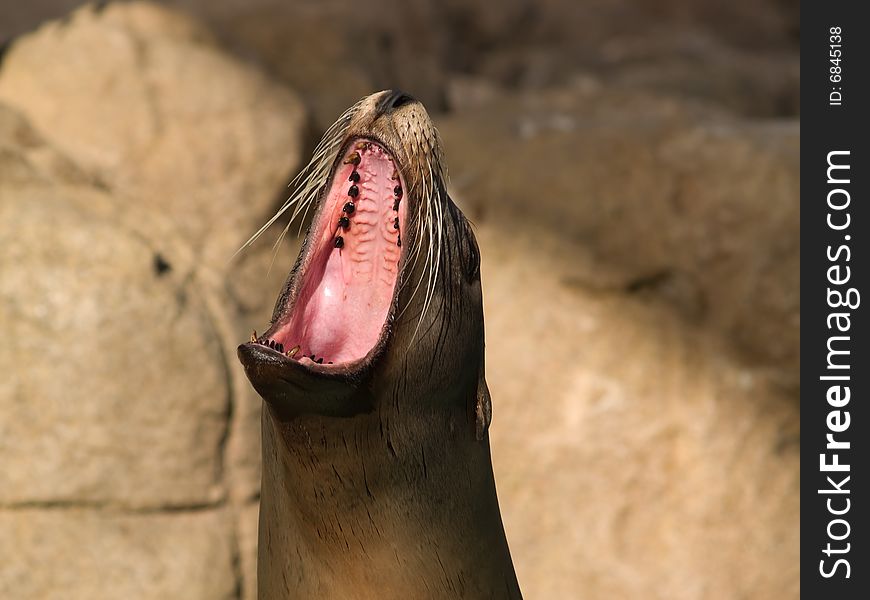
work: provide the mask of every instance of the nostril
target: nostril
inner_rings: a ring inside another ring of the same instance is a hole
[[[377,103],[376,108],[376,116],[388,114],[405,105],[417,101],[413,96],[400,90],[392,90],[383,94]]]
[[[400,107],[413,101],[414,99],[411,95],[403,92],[396,92],[391,104],[390,103],[391,108],[395,109]]]

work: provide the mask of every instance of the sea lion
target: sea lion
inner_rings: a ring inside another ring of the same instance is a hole
[[[499,511],[489,449],[490,400],[484,375],[484,335],[478,247],[469,223],[447,194],[441,141],[423,105],[405,92],[387,90],[368,96],[347,110],[322,138],[311,161],[296,180],[296,192],[278,214],[293,208],[295,217],[314,209],[314,216],[295,265],[277,301],[269,330],[237,348],[248,378],[265,401],[262,422],[263,470],[259,527],[258,588],[261,600],[292,598],[521,598]]]

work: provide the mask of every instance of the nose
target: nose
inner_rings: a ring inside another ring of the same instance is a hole
[[[411,95],[401,90],[388,90],[378,102],[377,107],[378,114],[387,114],[397,109],[402,106],[416,101],[416,99]]]

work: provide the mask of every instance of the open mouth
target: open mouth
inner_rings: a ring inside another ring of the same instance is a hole
[[[402,231],[407,212],[401,175],[390,153],[380,144],[370,139],[356,139],[350,143],[334,169],[329,187],[311,229],[311,235],[293,285],[290,297],[271,328],[262,337],[252,336],[251,343],[268,349],[300,364],[339,365],[357,361],[367,356],[375,347],[383,334],[394,298],[402,253]]]

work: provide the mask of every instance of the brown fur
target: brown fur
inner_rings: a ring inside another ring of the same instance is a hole
[[[376,599],[521,598],[502,524],[492,470],[487,430],[491,414],[484,374],[484,331],[477,245],[468,223],[446,194],[440,141],[424,108],[414,100],[390,110],[388,90],[362,99],[347,121],[344,138],[373,137],[384,143],[402,167],[409,212],[408,246],[386,335],[373,353],[359,364],[333,371],[267,361],[247,344],[238,349],[247,373],[266,401],[263,416],[263,467],[258,568],[259,596],[262,600],[293,598]],[[294,301],[294,270],[276,307],[276,318]],[[426,195],[423,182],[432,164],[435,191]],[[440,215],[441,243],[426,221]],[[439,276],[431,286],[432,264],[437,264]],[[425,203],[439,202],[438,210],[427,210]],[[431,247],[435,262],[426,262]],[[304,257],[296,266],[304,270]]]

